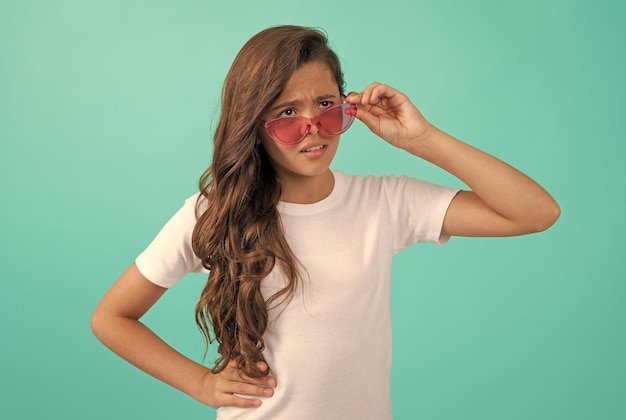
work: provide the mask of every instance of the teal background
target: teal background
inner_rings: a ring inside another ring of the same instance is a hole
[[[8,419],[211,419],[215,412],[135,369],[101,346],[89,331],[90,313],[106,290],[196,187],[197,178],[209,163],[211,131],[216,121],[221,84],[234,56],[246,40],[264,27],[286,23],[323,27],[341,58],[350,90],[359,90],[376,79],[405,91],[433,123],[456,136],[513,164],[545,186],[562,205],[562,218],[548,232],[520,238],[492,239],[454,238],[447,246],[421,245],[402,252],[395,261],[392,300],[394,324],[394,361],[392,391],[395,419],[626,419],[626,350],[623,253],[624,224],[626,71],[626,6],[620,1],[340,1],[149,1],[0,1],[0,242],[0,417]],[[457,187],[463,184],[436,168],[387,145],[357,123],[345,136],[333,166],[349,173],[406,174]],[[204,278],[191,275],[166,294],[146,317],[146,322],[177,349],[200,361],[203,344],[193,322],[193,308]]]

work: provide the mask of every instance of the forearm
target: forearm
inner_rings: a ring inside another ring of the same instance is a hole
[[[154,377],[178,389],[194,398],[199,399],[203,379],[207,374],[211,374],[209,369],[195,362],[176,351],[142,323],[137,320],[120,316],[95,316],[92,322],[92,329],[99,340],[106,346],[125,360]]]
[[[462,180],[490,209],[519,226],[522,232],[541,231],[550,226],[558,216],[559,208],[555,201],[541,186],[519,171],[502,161],[454,138],[432,125],[427,135],[422,137],[419,141],[409,142],[405,149],[409,152],[438,166]]]

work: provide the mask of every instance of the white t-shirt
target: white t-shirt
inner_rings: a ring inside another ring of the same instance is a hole
[[[289,244],[302,265],[303,280],[292,300],[270,311],[270,321],[264,336],[266,346],[264,356],[278,384],[272,397],[263,399],[261,407],[252,409],[225,407],[218,409],[218,419],[388,419],[392,417],[390,394],[391,345],[390,280],[392,257],[399,251],[417,242],[445,243],[449,238],[440,236],[442,225],[449,203],[458,191],[406,177],[349,176],[334,170],[335,185],[330,195],[317,203],[304,205],[280,202],[278,208]],[[175,214],[145,251],[135,260],[139,270],[151,281],[163,287],[172,287],[185,273],[206,271],[191,249],[191,236],[195,223],[196,194]],[[262,283],[263,294],[268,297],[285,285],[280,269],[276,268]]]

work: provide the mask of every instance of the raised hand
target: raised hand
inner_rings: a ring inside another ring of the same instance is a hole
[[[350,92],[345,100],[349,103],[357,104],[358,108],[355,115],[360,120],[374,133],[394,146],[404,149],[426,137],[433,128],[406,95],[399,91],[387,85],[375,82],[368,86],[360,93]]]

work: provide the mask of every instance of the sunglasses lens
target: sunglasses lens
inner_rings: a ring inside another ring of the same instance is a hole
[[[295,144],[301,141],[306,136],[308,127],[307,120],[299,117],[291,117],[289,118],[283,118],[272,121],[270,125],[267,127],[273,137],[285,144]]]
[[[277,141],[286,145],[293,145],[299,143],[308,135],[311,125],[316,125],[324,133],[328,135],[336,135],[341,134],[347,130],[354,120],[355,116],[346,112],[349,110],[355,110],[357,106],[350,104],[343,104],[329,108],[311,120],[307,118],[299,117],[295,117],[279,118],[266,123],[265,127],[269,134]]]
[[[340,134],[346,131],[350,126],[354,120],[354,116],[345,112],[348,110],[354,108],[354,105],[348,104],[344,104],[330,108],[323,113],[319,115],[318,120],[319,128],[326,133],[332,135]]]

